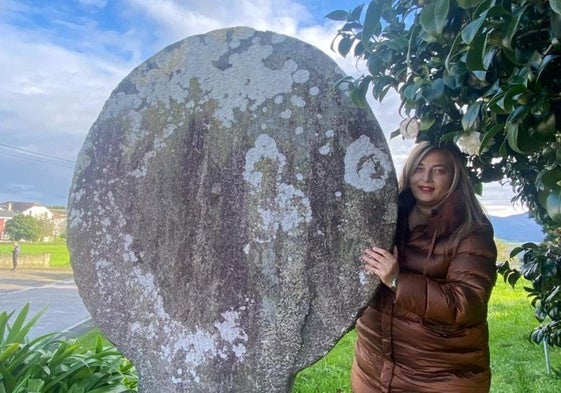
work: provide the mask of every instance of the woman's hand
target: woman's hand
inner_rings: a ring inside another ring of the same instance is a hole
[[[386,286],[391,287],[392,282],[397,276],[399,272],[397,247],[394,247],[393,253],[381,248],[374,246],[363,251],[362,260],[365,265],[366,271],[377,275]]]

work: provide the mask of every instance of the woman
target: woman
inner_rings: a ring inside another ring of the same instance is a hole
[[[493,239],[493,230],[476,198],[458,151],[451,148],[438,148],[423,141],[415,147],[405,165],[400,181],[399,207],[396,246],[392,252],[374,246],[364,251],[362,258],[367,272],[377,275],[383,285],[356,323],[357,340],[351,380],[354,393],[390,392],[484,393],[489,391],[490,381],[487,317],[487,306],[496,278],[496,249]]]

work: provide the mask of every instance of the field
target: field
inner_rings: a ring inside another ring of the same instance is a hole
[[[20,242],[20,255],[38,255],[47,253],[50,254],[50,267],[57,268],[70,268],[70,259],[66,244],[64,239],[60,239],[52,243],[36,243]],[[0,255],[11,256],[11,252],[13,248],[11,241],[6,243],[0,243]]]

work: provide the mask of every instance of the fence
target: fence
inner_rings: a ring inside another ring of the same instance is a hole
[[[50,263],[50,254],[44,253],[45,254],[33,255],[19,255],[18,260],[18,268],[48,268]],[[0,255],[0,268],[12,268],[12,259],[11,255]]]

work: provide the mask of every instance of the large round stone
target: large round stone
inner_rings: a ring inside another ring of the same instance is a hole
[[[378,281],[365,275],[360,259],[361,252],[371,241],[389,249],[394,235],[397,190],[393,166],[383,134],[371,111],[354,107],[344,89],[333,86],[344,74],[329,57],[311,46],[293,38],[246,28],[232,28],[191,37],[169,46],[138,67],[116,87],[90,131],[80,154],[70,194],[68,241],[76,281],[85,304],[99,327],[136,366],[140,374],[140,392],[289,392],[295,373],[320,358],[352,327],[356,317],[376,290]]]

